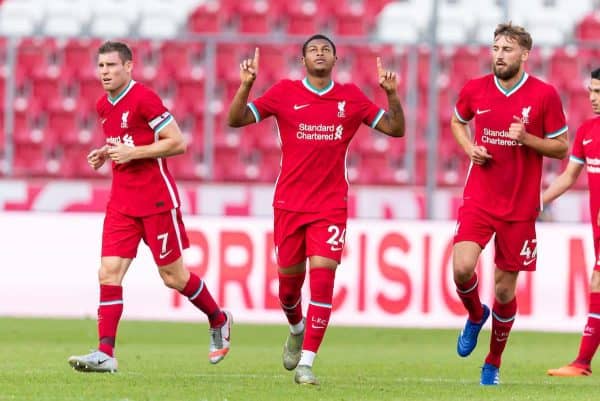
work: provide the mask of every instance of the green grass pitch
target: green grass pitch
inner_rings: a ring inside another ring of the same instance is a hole
[[[579,342],[579,334],[553,334],[516,331],[511,335],[501,371],[501,387],[483,387],[478,384],[480,367],[488,347],[489,332],[482,332],[479,346],[469,358],[460,359],[455,352],[457,330],[424,330],[330,327],[313,369],[321,381],[320,387],[302,387],[293,383],[293,373],[284,370],[280,361],[282,344],[286,335],[286,326],[233,325],[231,353],[219,365],[213,366],[207,362],[208,332],[206,324],[122,321],[120,328],[117,352],[119,372],[115,374],[86,374],[73,371],[65,361],[72,354],[85,353],[96,344],[96,326],[94,320],[68,320],[0,318],[0,401],[17,400],[147,401],[154,400],[216,401],[363,400],[566,400],[570,401],[599,400],[600,377],[568,378],[553,378],[545,376],[546,369],[564,364],[573,358]]]

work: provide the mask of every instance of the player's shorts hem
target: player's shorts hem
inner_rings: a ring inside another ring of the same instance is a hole
[[[482,243],[474,239],[463,236],[457,237],[459,236],[455,236],[453,240],[453,245],[455,245],[460,242],[472,242],[477,244],[482,250],[486,247],[487,243]]]

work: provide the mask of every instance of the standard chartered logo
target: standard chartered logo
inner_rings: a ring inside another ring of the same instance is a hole
[[[329,125],[321,124],[310,124],[300,123],[298,126],[297,135],[296,133],[297,139],[304,140],[323,141],[327,141],[342,140],[343,132],[344,128],[341,124],[337,125],[333,124]]]
[[[482,143],[489,144],[504,146],[521,146],[523,145],[514,140],[508,137],[508,131],[504,130],[492,130],[484,127],[483,131],[482,140],[481,138]]]

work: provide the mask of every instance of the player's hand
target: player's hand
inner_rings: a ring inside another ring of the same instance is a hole
[[[259,59],[259,47],[255,48],[254,59],[244,59],[240,65],[240,78],[242,83],[250,85],[254,82],[258,73]]]
[[[376,60],[377,64],[378,81],[381,88],[385,90],[387,94],[388,93],[396,91],[397,87],[397,82],[396,73],[386,70],[382,66],[381,58],[378,56]]]
[[[486,163],[489,159],[492,159],[492,157],[487,151],[487,150],[484,146],[474,145],[473,145],[469,153],[470,160],[475,164],[478,165],[482,165]]]
[[[135,148],[131,146],[128,146],[122,143],[121,143],[110,146],[107,151],[107,153],[111,160],[118,164],[123,164],[133,160]]]
[[[513,116],[514,120],[511,124],[509,128],[508,137],[520,143],[523,141],[526,135],[526,130],[523,121],[518,116]]]
[[[98,170],[104,163],[108,157],[108,152],[107,154],[108,146],[106,145],[101,148],[97,149],[93,149],[87,156],[88,163],[94,170]]]

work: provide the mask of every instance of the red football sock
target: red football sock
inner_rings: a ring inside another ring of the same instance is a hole
[[[286,316],[290,324],[294,325],[300,322],[302,319],[301,290],[304,282],[306,273],[305,272],[294,274],[282,274],[280,271],[279,276],[279,298],[282,309]]]
[[[200,279],[197,275],[191,273],[188,281],[184,289],[180,293],[188,298],[192,304],[193,304],[199,309],[206,314],[209,320],[210,327],[214,328],[216,327],[220,327],[226,322],[226,317],[214,300],[208,289],[205,285],[204,281]]]
[[[122,286],[118,285],[104,285],[100,284],[100,300],[98,310],[98,333],[99,341],[98,350],[102,351],[110,356],[114,356],[114,351],[117,329],[122,314],[123,308]]]
[[[305,335],[302,349],[316,353],[324,337],[331,313],[335,273],[333,269],[317,267],[310,269],[310,280],[311,298],[307,313],[307,323],[305,331]]]
[[[505,304],[502,304],[495,300],[492,311],[492,332],[490,338],[490,351],[485,360],[486,363],[499,367],[501,363],[501,357],[507,342],[516,315],[517,307],[516,296],[512,300]]]
[[[470,280],[462,284],[455,282],[457,288],[456,289],[457,293],[468,312],[470,321],[476,323],[480,322],[483,316],[483,307],[478,294],[478,278],[476,273],[474,273]]]
[[[600,342],[600,293],[592,292],[590,295],[588,320],[582,336],[578,355],[573,364],[586,368],[589,368],[594,355]]]

